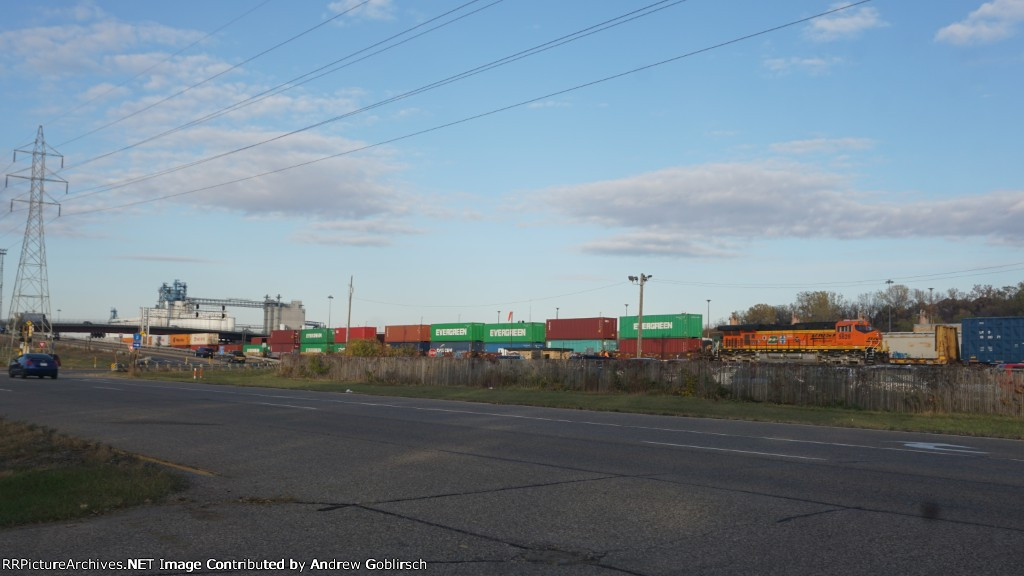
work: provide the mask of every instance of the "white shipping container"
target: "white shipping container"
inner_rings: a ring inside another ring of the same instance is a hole
[[[215,333],[199,333],[197,334],[191,334],[189,338],[189,346],[211,346],[219,344],[219,334]]]
[[[939,357],[936,348],[934,332],[914,332],[904,333],[884,333],[883,338],[884,347],[888,350],[890,359],[895,361],[902,360],[935,360]]]

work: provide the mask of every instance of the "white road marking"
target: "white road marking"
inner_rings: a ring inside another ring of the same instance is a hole
[[[249,404],[263,405],[268,406],[283,407],[299,409],[310,410],[319,410],[318,408],[305,406],[301,406],[285,404],[274,403],[258,402],[252,402]]]
[[[810,457],[786,454],[741,450],[704,446],[660,442],[646,441],[641,442],[647,444],[706,450],[758,455],[767,456],[790,458],[808,460],[825,460],[825,458]]]
[[[966,446],[938,443],[916,442],[904,442],[903,445],[909,448],[915,448],[923,450],[931,450],[945,452],[976,454],[987,454],[987,452],[978,451]]]
[[[0,391],[9,392],[13,392],[13,390],[8,389],[4,389],[0,388]]]

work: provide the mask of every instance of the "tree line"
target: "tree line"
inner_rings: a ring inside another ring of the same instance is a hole
[[[859,295],[854,302],[837,293],[829,291],[815,291],[799,292],[794,303],[785,305],[756,304],[745,311],[732,312],[732,320],[742,324],[789,324],[793,322],[831,321],[847,318],[865,318],[882,331],[903,332],[912,331],[913,325],[921,322],[940,323],[958,323],[965,318],[976,317],[1024,316],[1024,281],[1015,285],[998,288],[988,285],[976,285],[968,292],[952,288],[942,292],[932,289],[914,289],[901,284],[891,283],[884,289]]]

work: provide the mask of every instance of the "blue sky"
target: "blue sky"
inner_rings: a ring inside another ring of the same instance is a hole
[[[825,0],[644,2],[583,0],[325,1],[244,0],[153,2],[40,2],[7,5],[0,33],[0,143],[7,175],[31,169],[28,154],[10,164],[13,149],[30,149],[39,125],[66,167],[48,164],[70,187],[49,186],[45,230],[51,309],[65,319],[104,319],[112,306],[124,317],[156,303],[159,285],[180,278],[195,297],[302,300],[309,319],[344,324],[348,279],[354,275],[353,326],[464,321],[528,320],[635,313],[639,291],[626,277],[646,273],[645,313],[707,313],[714,323],[759,303],[789,305],[800,291],[831,290],[851,299],[884,289],[887,278],[919,290],[1017,285],[1024,277],[1024,183],[1022,179],[1024,0],[906,2],[875,0],[814,17],[850,4]],[[26,219],[27,181],[11,177],[2,199],[14,209],[0,216],[0,247],[6,247],[3,304],[11,301]],[[260,322],[258,314],[239,310],[240,321]]]

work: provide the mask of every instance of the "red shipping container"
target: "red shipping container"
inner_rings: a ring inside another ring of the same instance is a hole
[[[275,330],[272,331],[268,340],[268,344],[283,344],[287,343],[290,344],[298,342],[299,332],[295,330]]]
[[[426,342],[430,340],[430,325],[421,325],[397,325],[385,326],[384,341],[389,343]]]
[[[701,351],[702,340],[698,338],[644,338],[642,345],[643,357],[656,358],[664,360],[674,359],[697,358]],[[618,357],[630,358],[636,356],[637,348],[637,339],[618,340]]]
[[[334,331],[334,343],[344,343],[353,340],[377,340],[377,331],[376,327],[352,327],[350,337],[346,339],[346,328],[336,328]]]
[[[546,340],[594,340],[617,339],[618,335],[617,326],[617,318],[595,317],[593,318],[582,318],[548,319],[546,323]]]
[[[293,352],[298,351],[298,344],[290,343],[283,343],[276,344],[271,342],[268,346],[271,353],[289,353]]]

